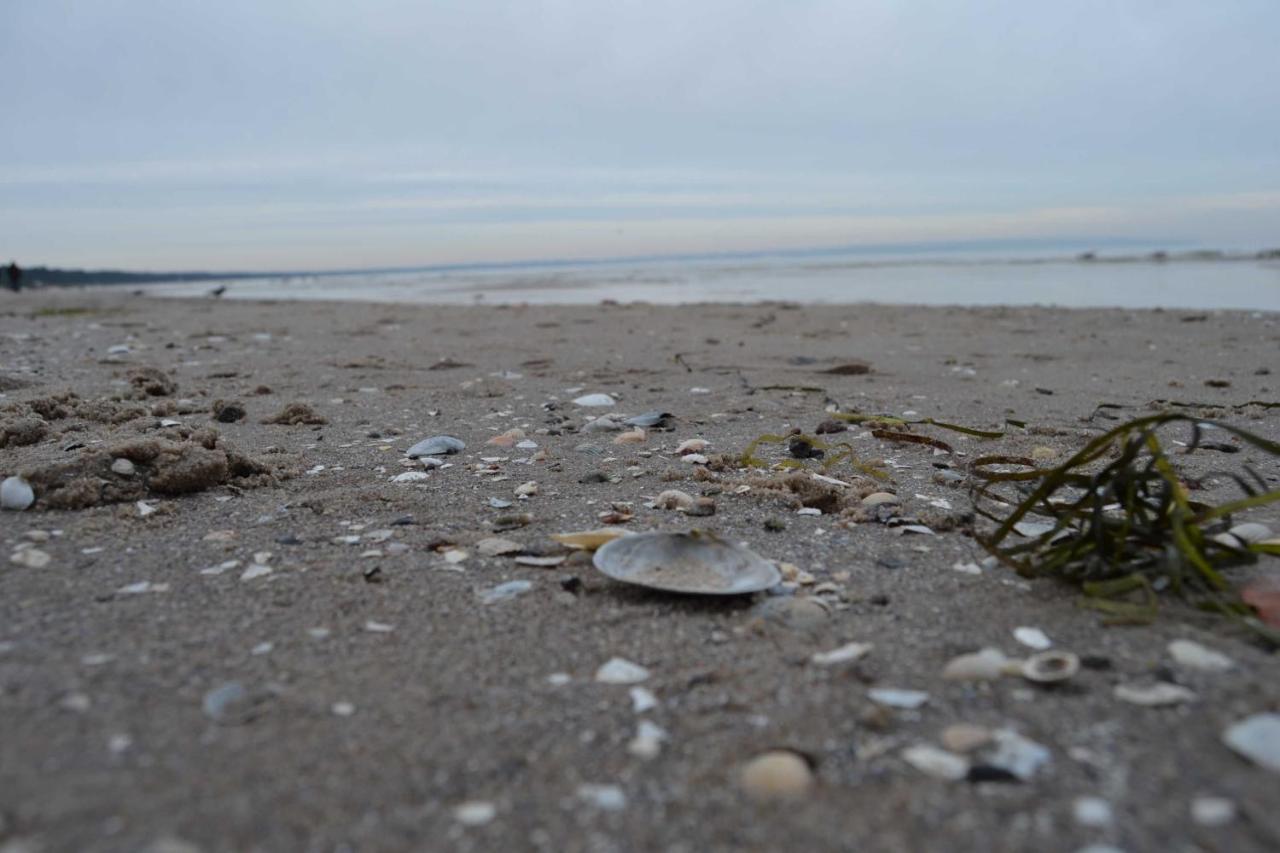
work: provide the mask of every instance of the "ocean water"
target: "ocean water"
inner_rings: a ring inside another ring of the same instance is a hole
[[[224,298],[454,304],[590,304],[607,300],[664,304],[782,300],[809,303],[871,303],[917,305],[1023,305],[1280,311],[1280,261],[1244,256],[1209,258],[1190,255],[1155,261],[1145,254],[1089,261],[1073,257],[985,257],[959,254],[879,256],[824,254],[804,257],[795,256],[534,264],[509,266],[278,276],[215,282],[151,284],[140,288],[150,294],[177,297],[202,297],[219,284],[226,287]]]

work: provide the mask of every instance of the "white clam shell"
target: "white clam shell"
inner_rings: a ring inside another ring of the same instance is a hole
[[[713,595],[725,595],[754,593],[778,585],[782,576],[773,563],[745,548],[725,542],[712,535],[695,531],[688,533],[647,533],[615,539],[596,551],[593,560],[595,567],[605,575],[622,582],[672,592]]]

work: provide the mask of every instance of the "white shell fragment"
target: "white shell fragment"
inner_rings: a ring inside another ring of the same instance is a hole
[[[650,674],[646,668],[619,657],[614,657],[600,667],[595,674],[595,680],[600,683],[619,684],[634,684],[642,682],[648,679]]]
[[[960,681],[993,681],[1003,677],[1011,660],[1000,650],[993,648],[985,648],[980,651],[961,655],[951,660],[945,667],[942,674],[944,679]]]
[[[1225,745],[1246,759],[1272,772],[1280,773],[1280,713],[1259,713],[1251,716],[1227,728],[1223,733],[1222,738]]]
[[[1196,695],[1186,687],[1166,682],[1157,682],[1152,684],[1119,684],[1114,689],[1114,694],[1117,699],[1134,704],[1151,707],[1167,706],[1185,703],[1194,699]]]
[[[511,599],[527,592],[532,588],[532,583],[524,580],[515,580],[501,584],[486,591],[482,594],[481,599],[484,604],[492,604]]]
[[[607,394],[600,393],[589,394],[578,397],[573,400],[573,404],[584,407],[608,407],[616,405],[614,398]]]
[[[662,744],[668,737],[667,733],[663,728],[648,720],[641,720],[638,725],[637,732],[633,739],[628,743],[627,749],[629,753],[643,760],[651,760],[659,754]]]
[[[966,759],[950,752],[927,744],[920,744],[904,749],[901,754],[903,760],[920,772],[932,777],[956,782],[967,777],[971,763]]]
[[[831,651],[816,653],[811,657],[811,662],[820,666],[832,666],[856,661],[866,656],[873,648],[873,644],[852,642]]]
[[[1047,748],[1011,730],[1006,729],[998,731],[994,734],[994,747],[982,755],[982,763],[1005,771],[1022,781],[1030,781],[1039,769],[1051,761],[1051,754]]]
[[[473,800],[462,803],[454,808],[453,815],[456,821],[465,826],[480,826],[491,822],[497,814],[496,806],[490,801]]]
[[[34,491],[28,482],[23,478],[14,476],[5,479],[0,485],[0,505],[3,509],[19,511],[29,508],[35,501]]]
[[[1247,545],[1258,543],[1268,539],[1272,536],[1272,531],[1265,525],[1254,522],[1247,522],[1236,525],[1229,529],[1228,533]]]
[[[1226,671],[1235,668],[1235,662],[1229,657],[1195,642],[1187,640],[1174,640],[1167,645],[1170,655],[1177,664],[1187,668],[1208,671]]]
[[[595,567],[605,575],[622,582],[671,592],[714,595],[745,594],[769,589],[781,582],[781,575],[775,565],[746,548],[725,542],[712,535],[696,531],[688,533],[647,533],[615,539],[596,550],[593,560]]]
[[[1040,628],[1022,626],[1014,629],[1013,633],[1016,640],[1023,645],[1037,651],[1043,651],[1048,649],[1052,646],[1052,642],[1049,638]]]
[[[410,458],[455,454],[466,448],[465,443],[459,439],[445,435],[439,435],[422,440],[408,449],[405,454]]]
[[[867,695],[873,702],[888,707],[911,710],[919,708],[929,701],[929,694],[923,691],[892,688],[874,688],[869,690]]]

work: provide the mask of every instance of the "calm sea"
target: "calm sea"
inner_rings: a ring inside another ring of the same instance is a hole
[[[223,283],[226,298],[468,304],[588,304],[603,301],[666,303],[788,301],[811,303],[866,303],[937,305],[1043,305],[1089,307],[1280,310],[1280,260],[1249,257],[1206,258],[1187,255],[1158,261],[1144,255],[1083,260],[1078,257],[984,257],[961,253],[869,256],[865,252],[847,256],[834,253],[796,256],[563,263],[280,276],[214,282],[155,284],[141,288],[151,294],[180,297],[202,296]]]

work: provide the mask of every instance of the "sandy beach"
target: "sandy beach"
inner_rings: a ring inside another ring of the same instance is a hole
[[[35,507],[0,515],[0,851],[542,850],[1082,850],[1270,850],[1280,845],[1280,796],[1275,775],[1226,748],[1222,731],[1250,714],[1280,710],[1280,665],[1254,640],[1168,599],[1154,625],[1105,628],[1071,588],[988,565],[972,536],[966,461],[988,452],[1061,459],[1115,422],[1176,403],[1280,440],[1280,410],[1250,403],[1280,400],[1280,315],[1242,312],[763,305],[492,307],[155,299],[107,289],[0,296],[0,476],[23,474],[37,486]],[[800,513],[802,499],[727,461],[761,433],[812,432],[831,410],[921,416],[998,431],[1009,418],[1028,424],[992,441],[923,429],[956,451],[882,441],[857,426],[840,436],[892,478],[877,484],[837,465],[837,508],[887,487],[909,516],[935,532],[913,535],[856,513]],[[614,582],[549,537],[603,526],[605,518],[633,531],[707,529],[784,565],[790,593],[702,599],[647,591]],[[1030,626],[1086,662],[1078,676],[1054,688],[1012,677],[977,683],[942,679],[948,660],[985,647],[1030,655],[1013,631]],[[999,734],[1035,758],[1027,773],[938,779],[903,757],[962,722]],[[741,783],[743,767],[769,749],[792,749],[810,764],[813,782],[790,801],[753,798]],[[1189,475],[1251,465],[1275,487],[1280,463],[1246,449],[1181,456]],[[673,417],[632,444],[587,427],[589,418],[658,410]],[[1116,698],[1115,687],[1157,681],[1186,687],[1184,700],[1154,708]],[[1171,660],[1168,643],[1191,639],[1232,659],[1228,671],[1195,670]],[[418,440],[455,435],[467,448],[431,471],[403,454]],[[645,505],[671,488],[714,502],[714,515],[694,517]],[[601,683],[597,672],[615,657],[648,670],[636,684]],[[483,539],[506,538],[551,567],[484,553]],[[873,646],[859,660],[823,665],[813,657],[855,642]],[[690,464],[675,448],[703,438],[709,465]],[[914,709],[876,692],[891,688],[927,693]],[[616,405],[591,409],[571,400],[608,393]],[[526,447],[485,443],[517,428]],[[1280,528],[1274,507],[1246,518]],[[821,599],[809,609],[778,602]]]

